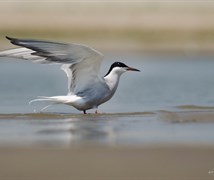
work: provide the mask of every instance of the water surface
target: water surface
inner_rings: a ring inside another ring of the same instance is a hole
[[[42,65],[6,58],[1,58],[0,77],[0,145],[34,145],[57,146],[71,146],[77,144],[89,144],[94,143],[108,145],[137,145],[160,144],[183,144],[190,145],[195,144],[214,145],[214,125],[213,121],[214,99],[213,95],[214,89],[214,73],[213,69],[214,65],[213,57],[203,56],[175,56],[119,54],[107,54],[108,61],[104,62],[101,70],[101,74],[105,74],[110,64],[115,61],[122,61],[131,66],[138,68],[142,72],[130,72],[123,75],[120,82],[119,87],[114,97],[108,102],[100,106],[101,115],[83,115],[72,107],[60,105],[50,107],[41,114],[38,112],[47,104],[37,103],[30,106],[28,102],[38,96],[45,96],[62,95],[67,93],[67,79],[64,73],[60,70],[58,65]],[[94,113],[91,109],[90,113]]]

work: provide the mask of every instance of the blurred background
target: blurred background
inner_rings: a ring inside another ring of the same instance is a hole
[[[214,95],[214,60],[214,1],[198,0],[132,0],[71,0],[0,0],[0,50],[16,47],[5,39],[5,35],[13,37],[79,43],[88,45],[104,53],[106,61],[102,64],[101,72],[103,76],[114,61],[121,61],[142,71],[138,73],[127,73],[122,77],[117,91],[112,100],[99,107],[100,115],[85,115],[70,106],[53,106],[47,109],[42,113],[38,113],[46,104],[36,103],[29,107],[28,102],[38,96],[48,96],[63,95],[67,93],[67,79],[64,72],[60,70],[59,65],[53,66],[44,65],[2,57],[0,59],[0,179],[52,180],[57,178],[64,179],[105,179],[173,179],[212,179],[214,172],[214,130]]]
[[[214,34],[214,1],[208,1],[199,0],[191,1],[179,1],[175,0],[167,1],[162,0],[142,1],[108,1],[102,0],[98,1],[90,0],[70,1],[66,0],[62,1],[52,0],[48,1],[36,0],[13,0],[13,1],[0,1],[0,49],[15,48],[15,46],[9,43],[5,36],[9,36],[13,37],[78,43],[90,46],[104,53],[105,59],[101,71],[102,75],[106,74],[109,67],[114,61],[121,61],[138,68],[142,70],[141,74],[131,73],[123,77],[120,83],[119,89],[110,103],[106,103],[101,107],[108,112],[137,112],[159,110],[165,108],[183,105],[212,106],[214,105],[213,93],[214,89],[213,70]],[[1,58],[0,75],[0,112],[32,112],[32,107],[28,106],[28,102],[39,95],[46,96],[67,94],[67,79],[64,73],[60,70],[58,66],[49,66],[37,65],[13,59]],[[69,112],[76,112],[73,108],[67,107]],[[133,88],[137,84],[141,85],[137,88]],[[56,110],[60,111],[57,106]]]
[[[97,48],[100,50],[113,51],[117,51],[162,52],[199,53],[212,53],[214,49],[214,1],[208,1],[199,0],[191,1],[179,1],[175,0],[167,1],[162,0],[150,1],[107,1],[103,0],[97,1],[90,0],[70,1],[64,1],[56,0],[52,1],[34,0],[15,0],[11,1],[0,1],[0,49],[11,47],[4,37],[5,35],[25,38],[35,38],[83,43]]]

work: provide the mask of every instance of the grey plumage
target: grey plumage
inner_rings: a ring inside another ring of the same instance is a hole
[[[99,76],[100,67],[104,56],[96,50],[84,45],[71,43],[71,44],[62,43],[46,41],[23,39],[18,39],[9,37],[5,37],[13,44],[23,47],[19,48],[0,52],[0,56],[6,56],[24,59],[25,60],[30,60],[36,63],[58,63],[62,64],[61,68],[66,74],[68,78],[68,94],[64,96],[42,97],[36,100],[31,101],[46,101],[54,103],[61,103],[73,106],[77,109],[85,112],[89,109],[96,108],[101,104],[109,100],[114,94],[117,88],[119,80],[121,74],[127,71],[140,71],[129,67],[122,63],[118,62],[113,64],[105,77]]]

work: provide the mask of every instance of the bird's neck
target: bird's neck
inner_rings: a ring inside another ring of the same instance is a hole
[[[111,72],[106,76],[104,78],[105,81],[111,91],[115,91],[119,83],[119,81],[121,74],[117,73],[113,71]]]

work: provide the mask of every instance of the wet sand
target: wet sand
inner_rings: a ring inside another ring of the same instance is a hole
[[[159,180],[167,179],[174,180],[182,179],[194,180],[201,179],[205,180],[214,178],[213,167],[214,169],[214,148],[198,147],[147,147],[98,147],[82,147],[66,149],[40,149],[36,148],[18,149],[10,149],[6,148],[0,149],[0,178],[7,180],[33,180],[37,179],[42,180],[53,180],[58,179],[63,180],[72,179],[83,180],[81,179],[94,180],[100,180],[104,179],[115,180],[128,180],[132,179]]]
[[[169,111],[159,111],[158,113],[158,117],[159,119],[175,123],[189,123],[194,122],[205,123],[214,122],[214,111],[213,107],[194,106],[190,105],[186,105],[184,106],[179,106],[176,108],[181,109],[177,112]]]
[[[173,180],[182,179],[194,180],[201,179],[205,180],[214,178],[214,147],[213,143],[207,144],[202,144],[198,143],[192,144],[184,144],[180,143],[168,144],[161,143],[151,144],[136,143],[123,145],[119,144],[112,144],[104,143],[104,145],[100,144],[99,141],[93,141],[99,139],[99,133],[95,134],[97,137],[92,141],[87,141],[81,144],[71,143],[66,147],[45,145],[39,144],[27,145],[29,146],[15,144],[11,146],[2,146],[0,149],[0,179],[13,180],[32,180],[36,179],[43,180],[53,180],[58,179],[63,180],[72,179],[83,180],[81,179],[94,180],[100,180],[104,179],[115,180],[128,180],[132,179],[158,180],[168,179]],[[211,108],[191,106],[181,106],[179,111],[165,111],[134,113],[92,115],[58,114],[0,114],[0,120],[10,121],[15,119],[18,121],[24,120],[30,121],[38,119],[39,121],[34,124],[31,122],[34,127],[40,121],[46,121],[42,126],[47,126],[49,120],[51,119],[58,123],[69,118],[80,118],[83,123],[88,123],[83,135],[88,128],[87,136],[91,135],[89,132],[94,130],[90,128],[92,121],[86,122],[93,119],[96,121],[94,125],[100,121],[103,123],[106,119],[110,117],[116,121],[118,117],[123,117],[125,123],[125,116],[129,116],[133,118],[132,124],[137,122],[133,117],[151,117],[171,125],[175,123],[178,124],[199,123],[205,124],[214,122],[214,113]],[[79,125],[75,131],[82,129]],[[127,128],[123,123],[125,130]]]
[[[3,144],[0,140],[0,179],[4,180],[53,180],[57,179],[64,180],[70,179],[79,180],[87,179],[88,180],[139,180],[143,179],[148,180],[202,180],[210,180],[214,178],[214,147],[212,130],[206,128],[207,134],[203,131],[199,131],[204,127],[208,127],[203,125],[213,126],[214,118],[214,114],[213,107],[208,107],[188,105],[173,108],[163,111],[129,113],[101,114],[97,115],[91,114],[86,115],[78,114],[43,113],[21,114],[0,114],[0,123],[10,123],[9,127],[13,127],[13,123],[17,123],[14,130],[17,130],[14,136],[20,136],[14,139],[15,143],[8,145]],[[151,140],[162,135],[165,130],[168,136],[163,136],[164,139],[171,136],[173,140],[165,141],[161,138],[157,141]],[[152,137],[158,129],[164,128],[162,131],[158,131],[156,136]],[[197,139],[194,133],[200,134],[201,139]],[[179,136],[174,136],[178,131],[182,131]],[[206,138],[212,139],[203,144]],[[8,129],[11,134],[14,129]],[[7,139],[7,134],[1,134]],[[35,141],[36,138],[41,138],[40,141]],[[146,131],[155,131],[150,134]],[[147,134],[149,139],[144,139]],[[59,138],[54,140],[53,136]],[[26,128],[29,131],[25,134]],[[191,141],[184,141],[189,138]],[[58,144],[63,141],[65,144]],[[23,133],[23,137],[18,135]],[[181,133],[185,135],[180,137]],[[129,142],[137,139],[135,142]],[[176,129],[179,125],[180,129]],[[136,135],[132,136],[134,132]]]

